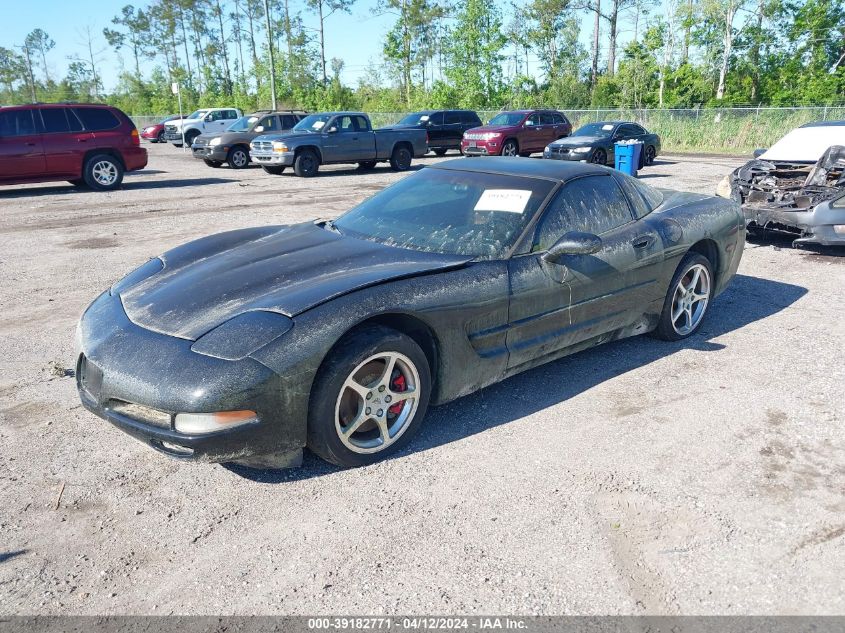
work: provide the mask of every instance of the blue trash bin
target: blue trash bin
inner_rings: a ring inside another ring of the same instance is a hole
[[[640,157],[642,150],[643,142],[636,140],[630,141],[621,141],[614,144],[615,153],[615,169],[631,176],[636,176],[639,166]]]

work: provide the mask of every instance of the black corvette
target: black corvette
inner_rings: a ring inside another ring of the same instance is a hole
[[[647,332],[674,341],[695,333],[715,296],[727,286],[739,264],[745,237],[744,220],[736,202],[704,195],[657,190],[606,168],[585,164],[495,158],[451,160],[423,169],[370,198],[335,221],[243,229],[198,239],[149,261],[97,297],[79,320],[78,388],[85,407],[154,448],[175,457],[270,466],[296,465],[305,446],[329,461],[348,467],[371,463],[408,443],[430,405],[447,402],[534,366],[607,341]]]
[[[652,165],[661,149],[661,142],[659,136],[648,131],[637,123],[622,121],[605,121],[583,125],[567,138],[557,140],[546,147],[543,154],[544,158],[569,161],[582,161],[602,165],[614,165],[615,155],[615,143],[621,141],[638,140],[643,143],[640,159],[639,168]]]

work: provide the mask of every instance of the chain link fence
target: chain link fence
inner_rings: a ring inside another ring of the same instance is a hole
[[[635,121],[661,136],[664,151],[696,151],[741,154],[770,146],[791,129],[812,121],[835,120],[845,119],[845,106],[821,106],[817,107],[754,107],[675,109],[587,109],[573,110],[560,108],[571,120],[575,128],[587,123],[606,120],[624,120]],[[374,127],[388,126],[395,123],[409,113],[405,112],[368,112]],[[162,117],[142,115],[131,117],[139,129],[160,121]],[[477,113],[485,123],[497,114],[499,110],[481,110]]]

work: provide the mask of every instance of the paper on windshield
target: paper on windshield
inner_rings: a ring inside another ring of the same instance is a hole
[[[614,126],[615,125],[610,124],[606,124],[602,126],[602,130],[606,131],[610,131],[613,130]]]
[[[427,115],[423,115],[420,117],[420,121],[423,122],[428,121],[430,117]]]
[[[322,128],[325,124],[325,122],[323,121],[316,121],[312,126],[313,129],[318,130]]]
[[[817,162],[828,148],[834,145],[845,145],[845,126],[817,126],[794,129],[777,142],[759,157],[763,160],[769,160],[803,162]]]
[[[483,192],[474,208],[475,211],[496,211],[516,213],[523,213],[532,194],[531,190],[497,189],[488,189]]]

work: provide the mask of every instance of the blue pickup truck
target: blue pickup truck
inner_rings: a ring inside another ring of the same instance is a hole
[[[268,173],[280,174],[288,167],[292,166],[297,176],[310,177],[317,175],[320,165],[333,164],[357,163],[360,169],[371,169],[379,162],[389,162],[394,171],[404,171],[410,168],[412,159],[421,157],[427,153],[427,135],[424,129],[405,128],[399,129],[386,128],[373,130],[368,116],[360,112],[324,112],[310,115],[301,120],[291,131],[280,134],[269,134],[256,137],[250,144],[250,158]]]

